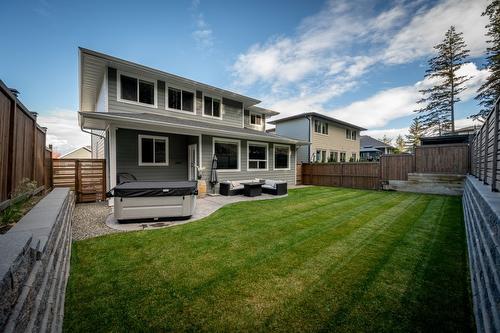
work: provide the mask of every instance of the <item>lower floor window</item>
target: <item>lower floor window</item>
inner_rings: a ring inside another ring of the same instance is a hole
[[[288,169],[290,166],[290,146],[282,145],[275,145],[274,148],[274,169]]]
[[[259,143],[248,143],[248,169],[267,169],[267,144]]]
[[[338,162],[338,153],[336,152],[331,151],[330,154],[329,158],[329,162]]]
[[[351,162],[355,162],[357,158],[356,153],[352,153],[351,156]]]
[[[164,165],[168,165],[168,137],[162,137],[143,135],[139,135],[139,165],[146,166]]]
[[[341,152],[340,155],[340,162],[346,162],[346,154],[345,152]]]
[[[239,170],[239,141],[226,140],[218,139],[214,139],[214,153],[217,158],[217,169],[222,170]]]

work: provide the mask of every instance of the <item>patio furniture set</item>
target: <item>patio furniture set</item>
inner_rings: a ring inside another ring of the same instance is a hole
[[[220,182],[220,186],[219,191],[221,195],[229,196],[238,195],[242,194],[249,197],[259,196],[263,193],[274,195],[283,195],[287,194],[287,183],[284,181],[280,181],[260,179],[255,179],[253,180],[227,181]]]

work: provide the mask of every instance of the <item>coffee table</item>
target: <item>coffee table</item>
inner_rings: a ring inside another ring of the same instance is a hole
[[[262,193],[262,186],[265,182],[261,182],[254,181],[250,182],[241,183],[244,187],[244,195],[250,197],[260,196]]]

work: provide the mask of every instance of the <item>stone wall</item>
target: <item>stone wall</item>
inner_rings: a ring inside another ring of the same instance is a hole
[[[477,332],[500,332],[500,193],[491,191],[490,187],[471,176],[467,176],[463,198],[464,215],[466,224],[467,238],[474,310]]]
[[[5,332],[61,331],[64,311],[64,300],[66,284],[69,271],[69,263],[71,251],[71,218],[74,205],[74,195],[68,188],[56,188],[44,198],[10,230],[5,234],[0,236],[0,331]]]

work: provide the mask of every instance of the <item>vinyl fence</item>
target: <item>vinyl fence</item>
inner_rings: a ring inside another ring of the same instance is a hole
[[[0,204],[10,199],[12,194],[24,179],[35,180],[39,186],[50,187],[50,179],[47,175],[51,173],[47,162],[51,152],[46,149],[46,129],[38,125],[36,121],[36,115],[28,110],[5,85],[0,79]]]
[[[500,188],[500,152],[499,148],[500,142],[500,135],[499,130],[500,122],[499,107],[500,99],[496,101],[495,106],[490,112],[484,122],[471,144],[471,174],[475,176],[485,184],[490,186],[492,191],[498,191]]]

